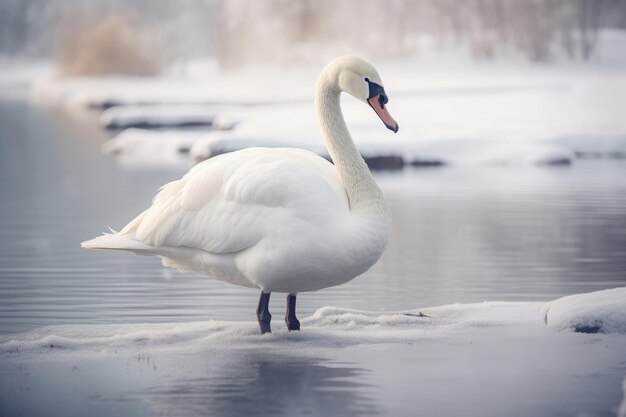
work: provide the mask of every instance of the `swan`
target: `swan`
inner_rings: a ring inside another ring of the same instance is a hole
[[[286,322],[288,330],[301,330],[295,311],[297,294],[343,284],[368,270],[380,257],[387,243],[391,225],[391,214],[383,195],[351,138],[340,107],[340,93],[346,92],[370,106],[388,129],[398,132],[398,125],[386,109],[388,99],[378,72],[369,62],[355,56],[343,56],[333,60],[323,69],[317,81],[315,103],[318,121],[330,156],[334,164],[312,152],[289,148],[250,148],[217,156],[197,165],[181,178],[162,186],[150,206],[118,232],[114,231],[81,243],[82,248],[120,250],[137,254],[159,256],[164,266],[201,274],[236,285],[261,289],[256,317],[262,334],[271,331],[271,315],[268,309],[271,292],[287,293]]]

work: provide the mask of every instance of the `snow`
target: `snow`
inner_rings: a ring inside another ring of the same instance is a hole
[[[571,330],[582,333],[626,333],[626,287],[624,288],[617,288],[586,294],[571,295],[551,302],[545,305],[542,310],[547,327],[558,330]]]
[[[215,117],[217,111],[214,106],[192,105],[154,105],[146,106],[130,105],[124,106],[112,107],[104,110],[100,118],[100,122],[103,127],[110,129],[119,129],[132,127],[145,128],[180,127],[185,126],[211,126]]]
[[[255,321],[240,322],[218,321],[182,323],[50,326],[23,333],[0,336],[0,371],[10,384],[0,384],[0,403],[19,416],[72,406],[65,415],[145,415],[176,411],[177,415],[217,414],[248,415],[252,412],[275,412],[274,408],[295,407],[287,415],[309,414],[320,405],[309,404],[312,395],[336,413],[356,408],[382,415],[413,415],[417,406],[426,415],[458,415],[471,408],[473,415],[489,416],[566,415],[613,415],[622,400],[621,385],[626,369],[626,333],[588,334],[554,331],[543,322],[542,302],[487,302],[475,304],[457,304],[403,311],[365,311],[325,306],[302,320],[302,332],[287,332],[277,310],[274,318],[272,334],[260,335]],[[580,295],[587,299],[602,300],[602,306],[622,300],[621,289]],[[343,394],[339,397],[317,398],[333,386]],[[596,316],[613,313],[605,309],[596,311]],[[338,402],[338,398],[349,398],[348,403]]]
[[[260,336],[256,322],[237,322],[217,321],[176,324],[93,325],[51,326],[42,328],[17,336],[0,336],[0,352],[5,355],[18,351],[28,359],[55,349],[68,354],[72,352],[79,355],[94,353],[104,355],[125,350],[133,351],[139,345],[150,345],[151,351],[194,350],[209,343],[222,347],[230,346],[234,349],[253,347],[267,339],[274,341],[304,339],[312,348],[325,345],[346,346],[354,344],[365,344],[414,341],[424,338],[438,338],[451,333],[466,331],[476,327],[492,327],[527,324],[538,319],[539,303],[513,303],[492,302],[483,304],[454,305],[397,312],[372,312],[333,307],[322,307],[311,316],[301,319],[303,333],[287,333],[281,320],[274,320],[274,333],[268,336]]]
[[[37,79],[47,79],[53,72],[53,68],[52,64],[48,62],[32,61],[25,61],[10,59],[0,55],[0,89],[0,99],[19,100],[23,100],[28,97],[28,93],[32,82]]]
[[[301,319],[303,331],[299,333],[288,333],[280,319],[273,322],[275,334],[259,336],[257,322],[239,322],[217,321],[176,324],[136,324],[49,326],[22,334],[0,336],[0,354],[8,357],[19,350],[20,355],[29,358],[54,349],[64,352],[105,354],[126,349],[131,351],[139,345],[149,344],[152,351],[191,350],[211,344],[223,347],[230,346],[234,349],[254,346],[265,341],[295,340],[306,341],[311,347],[332,345],[347,346],[355,344],[399,343],[414,342],[425,339],[439,339],[454,336],[462,337],[469,335],[476,329],[490,329],[495,332],[506,329],[524,329],[546,337],[559,337],[545,331],[544,322],[547,329],[564,330],[596,329],[585,333],[623,333],[626,338],[626,287],[568,296],[547,303],[533,302],[486,302],[474,304],[457,304],[403,311],[367,311],[333,307],[322,307],[311,316]]]
[[[290,102],[307,100],[314,85],[316,74],[314,69],[302,69],[285,72],[260,68],[253,68],[243,71],[222,72],[215,68],[207,68],[203,77],[179,75],[167,75],[158,77],[105,76],[101,77],[69,78],[48,77],[36,80],[33,84],[31,97],[36,102],[46,106],[71,110],[77,107],[104,109],[114,106],[131,105],[203,105],[232,104],[255,105],[279,102]],[[290,86],[279,90],[276,85]]]
[[[155,131],[144,129],[130,128],[124,130],[102,145],[103,152],[114,155],[119,163],[124,166],[133,168],[168,167],[185,167],[190,165],[188,156],[189,150],[198,137],[202,135],[202,131],[173,131],[169,130]]]
[[[626,157],[626,119],[620,113],[626,106],[626,74],[608,69],[580,70],[555,67],[469,67],[465,70],[430,71],[409,62],[401,65],[382,65],[380,71],[387,83],[390,110],[400,124],[400,132],[395,135],[385,129],[369,108],[351,97],[342,98],[344,113],[357,144],[365,157],[394,156],[408,164],[423,161],[460,165],[558,165],[574,163],[578,157]],[[72,80],[44,80],[35,84],[32,96],[39,102],[54,103],[67,109],[116,106],[104,110],[100,122],[107,127],[149,127],[211,124],[228,134],[197,135],[192,154],[196,161],[216,153],[211,148],[231,151],[250,146],[285,146],[305,148],[324,156],[326,152],[317,124],[312,103],[314,71],[296,71],[286,79],[281,79],[279,71],[258,72],[252,69],[233,75],[217,71],[204,81],[166,78],[146,79],[111,78]],[[132,153],[149,152],[152,147],[136,146],[140,139],[135,135],[125,152],[128,158],[135,157]],[[149,130],[141,133],[143,140],[154,143]],[[154,138],[165,138],[160,131],[153,131]],[[124,147],[118,139],[116,149]],[[167,137],[176,138],[175,130]],[[150,156],[135,155],[140,160]],[[265,78],[258,83],[259,73]]]
[[[390,99],[389,110],[401,126],[398,135],[388,132],[369,108],[351,97],[342,97],[344,113],[359,149],[366,158],[392,156],[407,164],[460,165],[561,165],[575,163],[578,158],[626,158],[626,120],[621,112],[626,106],[626,75],[619,48],[624,39],[624,33],[607,31],[600,40],[597,63],[558,63],[535,65],[513,60],[478,63],[456,58],[439,61],[422,56],[399,61],[376,62]],[[251,146],[287,146],[305,148],[326,157],[313,106],[313,91],[320,67],[250,67],[225,72],[215,64],[195,66],[190,63],[159,77],[147,78],[115,76],[77,79],[42,78],[33,83],[31,98],[37,103],[74,112],[87,108],[102,111],[101,124],[106,127],[178,127],[192,125],[210,125],[229,134],[195,135],[191,156],[195,161],[223,152]],[[139,135],[126,135],[134,137],[127,147],[118,139],[115,149],[123,149],[127,159],[147,160],[152,146],[138,146]],[[141,132],[142,140],[153,142],[150,131]],[[153,136],[163,139],[161,132],[155,130]],[[168,137],[176,140],[175,130]]]

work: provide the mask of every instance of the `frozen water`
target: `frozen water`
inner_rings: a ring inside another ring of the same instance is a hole
[[[163,324],[46,326],[26,333],[0,336],[0,371],[4,375],[0,395],[3,411],[15,416],[39,414],[51,406],[70,415],[150,415],[156,414],[197,415],[285,415],[339,413],[343,415],[380,415],[413,416],[418,408],[421,415],[456,415],[463,413],[486,416],[570,415],[574,413],[599,416],[611,416],[621,400],[621,382],[625,371],[626,335],[584,335],[549,331],[542,320],[541,303],[488,302],[391,312],[381,312],[325,307],[302,320],[302,332],[288,333],[278,319],[272,334],[259,335],[256,322],[229,322],[221,321]]]

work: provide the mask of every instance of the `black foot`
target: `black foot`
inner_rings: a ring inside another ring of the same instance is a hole
[[[262,334],[271,333],[271,315],[268,309],[269,305],[270,293],[266,293],[262,292],[260,297],[259,302],[257,309],[257,317],[260,329]]]
[[[289,331],[299,331],[300,329],[300,323],[296,317],[291,317],[293,318],[286,317],[285,320],[287,327]]]
[[[300,323],[295,314],[296,308],[296,294],[289,294],[287,297],[287,306],[285,320],[287,327],[289,331],[300,331]]]
[[[261,333],[261,334],[270,333],[271,333],[271,316],[272,315],[268,314],[265,316],[258,316],[258,321]]]

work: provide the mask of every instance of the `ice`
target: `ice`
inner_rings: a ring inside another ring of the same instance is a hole
[[[210,344],[220,347],[232,346],[235,341],[238,349],[253,346],[266,341],[278,341],[284,339],[296,339],[307,342],[312,346],[344,346],[353,344],[414,341],[425,337],[434,338],[454,332],[464,331],[476,327],[494,327],[506,325],[516,325],[538,319],[539,303],[511,303],[494,302],[464,305],[459,304],[426,309],[391,312],[374,312],[332,307],[319,308],[312,316],[301,319],[303,333],[287,333],[281,320],[274,320],[275,334],[260,336],[256,322],[236,322],[218,321],[172,324],[92,325],[53,326],[41,328],[18,336],[0,336],[0,352],[5,355],[18,351],[23,355],[37,355],[52,351],[81,354],[91,352],[99,355],[126,350],[132,351],[138,347],[149,345],[152,351],[165,350],[187,350]]]
[[[253,414],[292,415],[337,412],[348,415],[414,415],[417,406],[424,415],[461,415],[469,409],[472,415],[490,416],[567,415],[614,415],[622,399],[621,386],[625,369],[626,333],[586,334],[553,331],[544,324],[541,302],[485,302],[396,311],[367,311],[325,306],[308,317],[301,317],[302,331],[288,333],[278,311],[274,311],[273,333],[260,335],[256,321],[214,321],[182,323],[48,326],[23,333],[0,336],[0,370],[6,383],[0,384],[0,402],[10,415],[40,415],[50,407],[67,415],[151,415],[160,413],[182,415],[248,415]],[[593,299],[608,298],[604,291],[583,295]],[[323,394],[338,391],[341,395]],[[618,291],[611,290],[612,299]]]
[[[312,348],[326,346],[347,346],[355,344],[403,343],[429,339],[435,340],[450,337],[464,337],[479,329],[489,329],[493,332],[517,330],[524,332],[532,332],[543,337],[559,337],[545,331],[544,318],[549,329],[563,329],[599,326],[598,332],[626,333],[626,288],[617,288],[591,293],[568,296],[545,304],[538,302],[486,302],[474,304],[457,304],[403,311],[367,311],[333,307],[321,307],[313,315],[301,319],[303,332],[289,334],[281,320],[274,320],[274,334],[260,336],[256,322],[239,322],[217,321],[183,323],[49,326],[22,334],[0,336],[0,354],[8,358],[19,352],[19,356],[36,356],[46,352],[57,351],[65,354],[93,352],[104,354],[126,350],[132,351],[138,347],[149,345],[152,351],[191,350],[210,345],[240,349],[250,348],[263,343],[284,340],[300,340]]]
[[[542,309],[547,327],[558,330],[571,330],[582,333],[626,333],[626,287],[605,290],[592,293],[571,295],[548,303]]]

